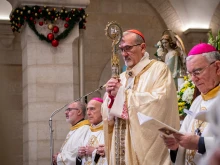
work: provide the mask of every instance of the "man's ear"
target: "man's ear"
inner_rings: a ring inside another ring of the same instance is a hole
[[[215,64],[217,68],[217,72],[216,72],[219,77],[220,75],[220,61],[216,61]]]
[[[78,114],[79,117],[82,113],[82,110],[80,109],[77,114]]]

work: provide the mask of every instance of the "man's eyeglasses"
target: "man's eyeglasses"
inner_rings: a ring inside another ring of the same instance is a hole
[[[120,51],[123,52],[123,51],[126,52],[130,51],[134,46],[137,46],[142,44],[136,44],[134,45],[127,45],[123,47],[119,47]]]
[[[80,110],[77,108],[68,108],[64,111],[67,112],[69,112],[73,110]]]
[[[194,70],[194,71],[191,72],[187,72],[189,78],[193,77],[191,76],[197,77],[201,75],[206,69],[214,63],[215,63],[215,61],[211,63],[210,64],[203,68],[199,68]]]

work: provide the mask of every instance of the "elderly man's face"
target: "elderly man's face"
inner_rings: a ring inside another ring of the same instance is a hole
[[[220,71],[219,66],[220,68],[220,62],[218,61],[215,62],[210,64],[206,59],[206,58],[201,55],[195,55],[188,61],[187,62],[187,70],[190,74],[191,72],[191,78],[194,83],[197,87],[201,93],[205,94],[214,88],[219,84],[220,79]],[[199,71],[200,73],[199,75],[195,75],[196,71]]]
[[[79,108],[76,102],[71,104],[70,104],[66,110],[65,109],[66,121],[72,125],[74,125],[78,122],[79,118],[80,109]]]
[[[146,47],[145,43],[137,43],[135,42],[136,38],[136,34],[132,33],[127,33],[129,34],[124,35],[120,44],[119,47],[121,49],[121,53],[125,62],[125,64],[128,68],[132,68],[140,61],[143,56],[145,52],[145,47]]]
[[[97,125],[98,124],[102,121],[101,110],[101,103],[95,100],[91,100],[91,102],[90,100],[87,106],[87,112],[88,120],[89,120],[91,124]]]

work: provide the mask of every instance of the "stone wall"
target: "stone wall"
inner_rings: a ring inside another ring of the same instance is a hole
[[[0,144],[1,148],[0,153],[0,159],[1,165],[23,165],[23,146],[22,148],[23,140],[23,132],[22,119],[23,115],[22,110],[22,72],[21,57],[20,40],[19,36],[14,38],[14,36],[11,31],[9,21],[0,21],[0,129],[1,133],[0,140]]]
[[[104,30],[108,22],[115,21],[121,25],[123,31],[130,29],[136,29],[140,30],[144,34],[146,41],[147,46],[147,50],[150,54],[151,58],[154,58],[153,54],[155,53],[156,49],[154,46],[158,41],[160,39],[163,32],[167,27],[162,19],[155,9],[145,0],[110,0],[92,0],[89,6],[86,10],[89,15],[87,24],[87,28],[85,32],[85,43],[84,47],[85,63],[85,92],[87,93],[99,87],[99,85],[103,85],[111,76],[110,65],[110,58],[112,53],[111,48],[111,41],[105,36],[105,32]],[[94,95],[98,96],[103,94],[103,92],[98,92]],[[122,64],[123,66],[123,62],[121,59]]]

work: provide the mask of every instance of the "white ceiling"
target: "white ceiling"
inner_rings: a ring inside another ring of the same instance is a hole
[[[5,0],[0,0],[0,20],[5,20],[9,19],[9,15],[12,9],[11,5],[10,4],[10,3]]]

